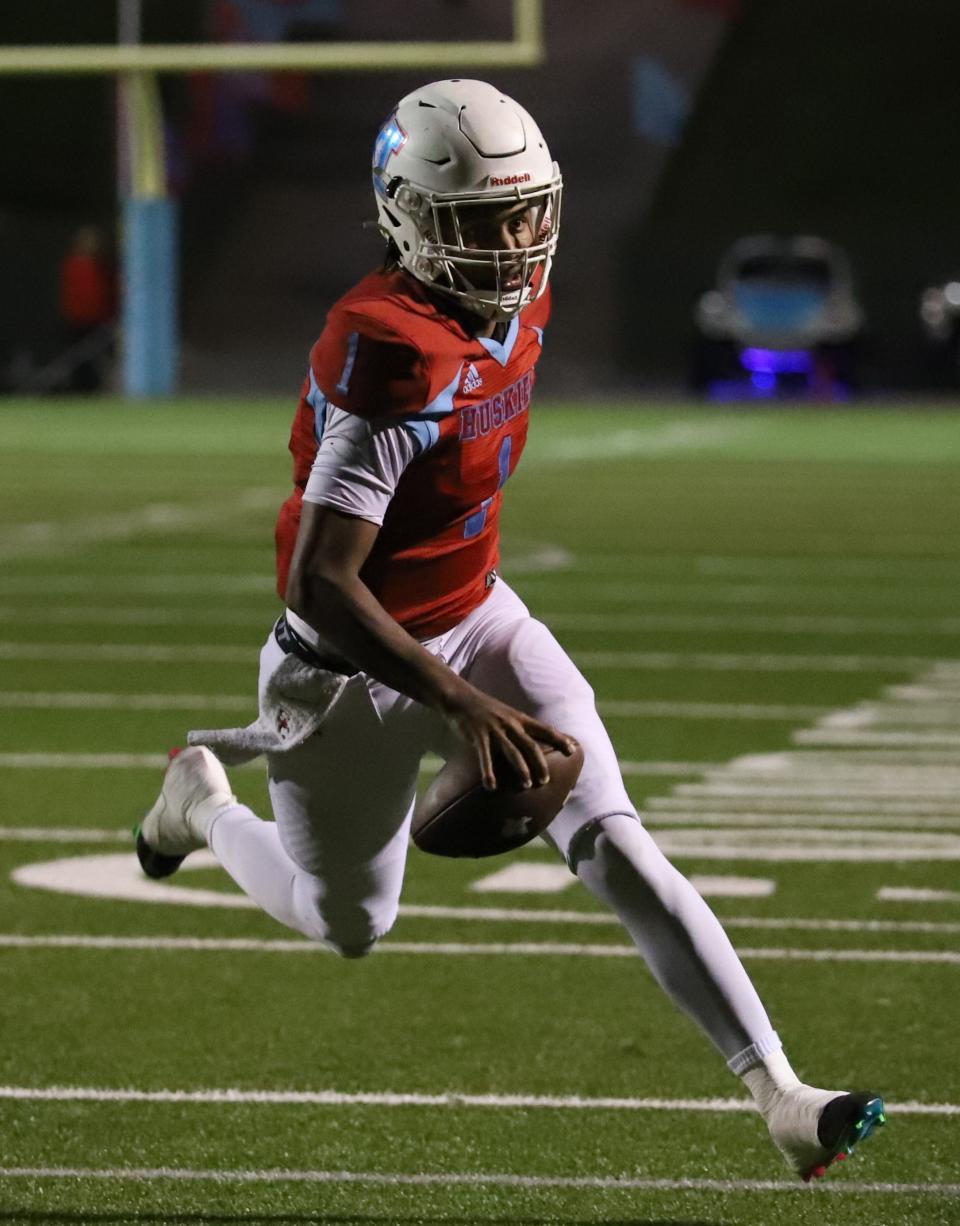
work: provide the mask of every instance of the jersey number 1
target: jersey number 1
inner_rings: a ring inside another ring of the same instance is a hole
[[[470,539],[477,536],[484,530],[488,509],[492,501],[491,497],[482,501],[477,511],[467,518],[464,525],[464,539]],[[512,448],[512,437],[508,434],[502,441],[498,456],[498,479],[497,490],[503,487],[510,474],[510,463]]]

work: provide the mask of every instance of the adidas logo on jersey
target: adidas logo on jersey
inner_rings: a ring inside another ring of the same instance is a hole
[[[475,365],[471,363],[468,368],[466,376],[463,383],[463,393],[472,393],[483,385],[483,380],[478,371]]]

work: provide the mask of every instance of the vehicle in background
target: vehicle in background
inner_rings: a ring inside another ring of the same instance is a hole
[[[936,376],[938,382],[954,386],[960,382],[960,280],[951,280],[943,284],[927,288],[921,296],[920,309],[920,318],[927,340],[931,347],[931,365],[930,374]]]
[[[714,399],[748,399],[798,395],[823,399],[845,399],[856,385],[856,348],[864,328],[864,313],[856,297],[849,261],[841,249],[820,237],[756,235],[738,239],[720,260],[716,287],[700,297],[695,310],[697,337],[692,376],[696,390]]]

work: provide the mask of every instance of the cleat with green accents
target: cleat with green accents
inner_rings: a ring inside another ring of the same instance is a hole
[[[803,1084],[780,1093],[764,1112],[771,1136],[793,1170],[806,1182],[823,1177],[830,1165],[851,1155],[856,1147],[885,1122],[882,1098],[871,1092],[848,1093],[820,1090]]]

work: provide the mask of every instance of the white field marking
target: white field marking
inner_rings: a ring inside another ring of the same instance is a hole
[[[7,576],[0,578],[0,595],[81,595],[89,593],[99,595],[109,592],[167,596],[174,593],[205,595],[212,593],[239,595],[246,593],[258,595],[275,593],[276,581],[268,570],[244,573],[227,572],[217,573],[205,569],[180,572],[164,569],[160,573],[107,571],[103,573],[52,574]]]
[[[100,753],[28,753],[6,752],[0,754],[0,769],[64,769],[68,770],[83,769],[165,769],[169,763],[166,754]]]
[[[324,945],[303,940],[269,940],[249,938],[221,938],[94,936],[67,934],[28,935],[0,933],[0,948],[19,949],[58,949],[139,952],[203,952],[309,954],[329,952]],[[374,953],[422,956],[485,957],[489,956],[623,958],[637,958],[637,951],[633,945],[564,943],[558,942],[476,942],[410,942],[386,940],[376,946]],[[737,947],[740,958],[752,960],[960,965],[960,951],[861,949],[805,949],[766,947]]]
[[[232,1088],[212,1088],[196,1090],[151,1090],[68,1086],[38,1087],[0,1086],[0,1101],[51,1102],[134,1102],[194,1105],[231,1105],[352,1106],[504,1109],[653,1112],[682,1112],[756,1114],[757,1108],[753,1100],[742,1098],[678,1098],[564,1095],[440,1093],[367,1091],[345,1092],[330,1090],[243,1090]],[[889,1102],[885,1100],[885,1113],[895,1115],[951,1116],[960,1115],[960,1103]]]
[[[620,771],[625,776],[653,776],[664,775],[668,776],[703,775],[718,765],[714,762],[702,762],[623,760],[619,760]]]
[[[544,894],[561,893],[576,883],[576,879],[565,864],[512,862],[504,867],[473,881],[469,886],[470,891],[478,893],[525,893]]]
[[[0,841],[13,842],[94,843],[121,842],[129,845],[131,837],[129,831],[85,828],[10,827],[0,826]]]
[[[707,875],[693,874],[689,878],[695,889],[704,897],[750,898],[769,897],[776,892],[776,882],[768,878],[727,875]]]
[[[27,614],[15,608],[0,606],[0,622],[19,624],[27,619],[32,626],[82,625],[127,626],[189,626],[198,625],[261,626],[266,634],[278,614],[277,607],[265,605],[259,609],[241,610],[234,608],[197,608],[190,606],[131,608],[115,606],[70,606],[63,607],[48,606],[30,610]]]
[[[928,903],[933,902],[960,902],[960,892],[954,891],[923,888],[899,887],[882,887],[875,893],[878,900],[883,901]]]
[[[928,748],[960,747],[960,733],[950,732],[876,731],[840,728],[836,729],[814,729],[797,731],[792,734],[793,743],[804,745],[859,746],[904,746]]]
[[[0,708],[56,709],[61,708],[94,708],[140,710],[246,710],[256,706],[255,698],[249,695],[199,694],[142,694],[82,692],[0,691]],[[612,701],[598,702],[600,713],[611,716],[710,719],[784,720],[789,721],[817,718],[829,710],[823,707],[717,703],[630,701]]]
[[[804,750],[742,755],[732,759],[724,769],[724,774],[741,774],[753,777],[770,777],[776,779],[793,776],[809,776],[812,772],[819,776],[872,776],[877,772],[893,775],[904,773],[925,777],[932,767],[960,775],[960,753],[942,751],[914,753],[907,751],[864,750],[852,755],[838,751],[812,751]]]
[[[879,728],[884,731],[888,726],[910,730],[921,727],[960,723],[960,702],[948,703],[925,700],[922,706],[918,703],[907,705],[891,703],[884,704],[864,703],[853,709],[831,713],[821,719],[820,726],[830,728]]]
[[[164,768],[169,764],[165,754],[105,753],[0,752],[0,769],[123,769]],[[714,762],[649,761],[628,761],[620,761],[621,773],[632,776],[669,776],[702,775],[718,764]],[[436,771],[441,764],[439,759],[428,756],[422,763],[422,772]],[[261,758],[243,766],[230,768],[244,770],[264,770]]]
[[[542,894],[563,892],[575,885],[578,881],[565,864],[515,862],[470,883],[469,890],[479,893]],[[732,876],[695,876],[689,879],[703,897],[767,897],[775,893],[776,883],[770,879]]]
[[[915,609],[918,604],[938,601],[952,608],[956,608],[955,587],[945,584],[936,587],[920,588],[900,582],[885,589],[841,586],[834,582],[789,586],[782,584],[702,583],[695,580],[658,581],[636,580],[631,582],[598,580],[582,581],[572,588],[558,586],[553,576],[524,580],[524,599],[556,597],[571,600],[580,592],[587,592],[593,605],[624,603],[645,606],[656,604],[694,604],[699,607],[734,605],[741,609],[749,605],[830,606],[839,605],[851,608],[877,609],[888,606],[894,609]],[[562,579],[565,584],[570,576],[564,575]]]
[[[613,633],[626,631],[703,632],[726,631],[791,635],[795,634],[852,635],[910,635],[923,633],[956,634],[960,631],[960,617],[910,617],[891,618],[832,616],[824,617],[796,615],[766,616],[747,615],[611,613],[572,613],[564,611],[537,611],[536,615],[550,626],[562,630]]]
[[[738,810],[723,812],[697,811],[693,809],[677,812],[656,810],[640,811],[639,815],[644,824],[651,829],[663,826],[705,826],[718,825],[730,828],[745,828],[791,826],[803,825],[815,838],[820,829],[831,829],[841,826],[845,829],[889,829],[904,830],[904,815],[867,815],[860,813],[852,815],[832,809],[815,812],[798,811],[795,805],[789,813],[745,813]],[[907,809],[909,830],[960,830],[960,816],[944,818],[917,818]]]
[[[570,570],[576,566],[576,556],[563,546],[552,543],[527,544],[520,546],[514,543],[513,548],[505,548],[502,560],[502,566],[505,576],[513,573],[532,574]]]
[[[816,774],[857,772],[861,773],[881,767],[941,767],[955,770],[960,769],[960,753],[945,751],[915,751],[862,749],[853,756],[840,750],[793,750],[741,755],[731,760],[728,765],[731,771],[781,775],[796,773],[809,775],[812,769]]]
[[[752,654],[585,651],[572,653],[577,662],[586,667],[597,668],[666,670],[790,672],[794,671],[857,672],[913,672],[936,663],[930,657],[825,655]],[[187,645],[104,643],[27,643],[0,640],[0,659],[132,662],[162,662],[251,663],[260,643],[248,647],[217,644],[191,644]]]
[[[960,812],[960,795],[949,776],[938,774],[936,780],[917,780],[916,788],[908,787],[911,775],[906,770],[888,791],[885,784],[894,780],[882,779],[869,782],[863,777],[824,774],[824,781],[832,782],[832,792],[825,787],[816,789],[800,776],[794,781],[788,775],[777,783],[764,781],[754,788],[750,787],[750,780],[742,776],[733,776],[730,782],[715,779],[711,772],[701,792],[684,793],[651,801],[652,807],[675,808],[695,808],[743,808],[742,797],[744,793],[753,794],[761,805],[784,809],[790,807],[791,800],[806,812],[820,808],[856,811],[876,808],[877,812],[954,814]],[[791,782],[797,787],[790,793]]]
[[[49,691],[0,691],[0,708],[47,709],[166,710],[213,710],[234,711],[249,710],[255,713],[256,697],[249,695],[206,695],[183,693],[125,693]]]
[[[599,434],[541,439],[525,461],[528,466],[586,462],[593,460],[612,462],[650,455],[660,456],[677,452],[704,449],[712,451],[728,446],[732,439],[744,433],[744,425],[739,423],[699,422],[679,422],[648,429],[628,427]]]
[[[777,863],[815,862],[843,862],[960,861],[960,836],[946,834],[856,830],[852,831],[818,829],[814,832],[805,826],[795,829],[769,828],[673,828],[656,830],[653,838],[666,856],[722,861],[738,860]]]
[[[665,718],[719,720],[731,720],[798,721],[822,717],[830,711],[822,706],[753,704],[745,703],[713,703],[674,701],[638,701],[600,700],[597,704],[598,711],[604,716],[638,718]]]
[[[879,820],[879,826],[936,827],[942,825],[951,829],[960,815],[960,805],[956,802],[914,802],[899,800],[878,803],[872,799],[832,802],[828,799],[801,797],[757,797],[756,803],[747,808],[741,797],[690,797],[649,798],[645,803],[645,817],[651,820],[671,820],[671,815],[678,814],[685,819],[694,819],[701,813],[705,822],[713,823],[742,817],[752,823],[757,819],[767,819],[774,824],[795,814],[800,821],[814,821],[815,825],[835,821],[854,826],[870,825],[864,818],[875,815]]]
[[[148,880],[139,871],[131,854],[99,857],[84,856],[50,863],[65,866],[55,874],[36,873],[18,877],[18,884],[87,896],[131,899],[154,902],[255,909],[252,901],[232,892],[186,889]],[[566,910],[400,904],[400,917],[468,921],[598,925],[619,927],[619,919],[610,913]],[[960,932],[960,922],[748,917],[739,916],[722,919],[726,927],[750,929],[949,934]],[[765,878],[694,875],[689,879],[702,895],[725,897],[767,897],[775,893],[775,882]],[[62,830],[63,842],[129,841],[129,834],[110,831],[84,831],[89,838],[76,837],[76,832]],[[180,871],[219,867],[211,853],[197,852],[186,860]],[[145,888],[134,896],[124,892],[132,880]],[[927,891],[947,898],[960,900],[960,894]],[[575,879],[563,868],[567,880]]]
[[[409,1174],[362,1171],[295,1170],[283,1169],[243,1170],[174,1168],[0,1167],[0,1178],[59,1179],[93,1179],[142,1182],[160,1180],[225,1184],[347,1184],[401,1186],[458,1186],[580,1189],[594,1191],[701,1192],[768,1192],[807,1196],[840,1194],[960,1196],[960,1183],[888,1183],[853,1181],[819,1181],[815,1189],[796,1181],[644,1178],[632,1175],[614,1176],[548,1176],[463,1172]]]
[[[10,877],[15,884],[29,888],[37,888],[74,896],[172,905],[255,910],[258,905],[244,893],[213,889],[197,889],[149,879],[142,872],[131,846],[129,852],[78,856],[23,865],[13,870]],[[192,853],[184,862],[179,872],[220,868],[211,851],[203,850]]]
[[[186,645],[97,643],[25,643],[0,641],[0,660],[45,660],[98,661],[145,663],[232,663],[251,664],[255,659],[260,643],[247,647],[224,646],[220,644]]]
[[[256,905],[245,894],[216,890],[202,890],[151,880],[143,875],[134,856],[128,853],[77,856],[19,866],[11,874],[11,880],[22,887],[37,888],[70,895],[164,904],[236,909],[256,909]],[[577,881],[564,864],[542,862],[512,864],[474,883],[470,888],[476,892],[545,893],[561,892]],[[718,897],[768,897],[775,891],[775,883],[769,879],[719,876],[695,876],[690,879],[703,895]],[[186,860],[180,871],[220,868],[218,862],[209,851],[197,851]],[[401,915],[439,917],[441,910],[401,906]],[[446,912],[463,918],[489,915],[484,909],[454,908]]]
[[[752,797],[759,801],[779,797],[802,799],[833,798],[879,800],[887,796],[890,800],[914,797],[918,799],[937,800],[952,804],[956,799],[956,792],[950,788],[948,782],[935,782],[929,786],[905,784],[895,789],[880,785],[871,788],[866,782],[856,785],[835,784],[828,780],[819,786],[813,781],[791,785],[790,780],[779,784],[763,781],[752,784],[722,783],[719,779],[715,782],[678,785],[676,791],[678,796],[735,797]]]
[[[768,579],[774,577],[823,578],[845,578],[855,580],[887,580],[891,581],[940,579],[951,584],[960,582],[960,563],[950,559],[920,559],[896,557],[843,558],[829,557],[792,558],[787,557],[701,556],[694,559],[695,570],[702,574]],[[623,556],[614,555],[618,568],[622,568]]]
[[[159,573],[140,571],[91,573],[87,571],[69,574],[11,575],[0,577],[0,595],[64,595],[103,594],[107,592],[167,596],[174,593],[205,595],[211,593],[265,595],[276,596],[276,578],[267,567],[245,573],[212,571],[206,568],[191,570],[164,569]],[[544,543],[504,553],[504,565],[509,569],[531,574],[569,569],[575,565],[575,556],[561,545]],[[31,619],[38,611],[31,608]]]
[[[907,656],[818,655],[776,654],[646,652],[634,651],[598,651],[586,650],[572,652],[581,667],[596,669],[615,669],[708,671],[806,672],[915,672],[933,663],[930,658]]]
[[[177,529],[234,519],[239,515],[273,509],[279,504],[278,491],[271,486],[246,489],[233,497],[224,495],[214,500],[149,504],[124,512],[53,521],[16,524],[0,532],[0,561],[41,552],[68,553],[80,544],[127,540],[142,533],[169,533]]]

